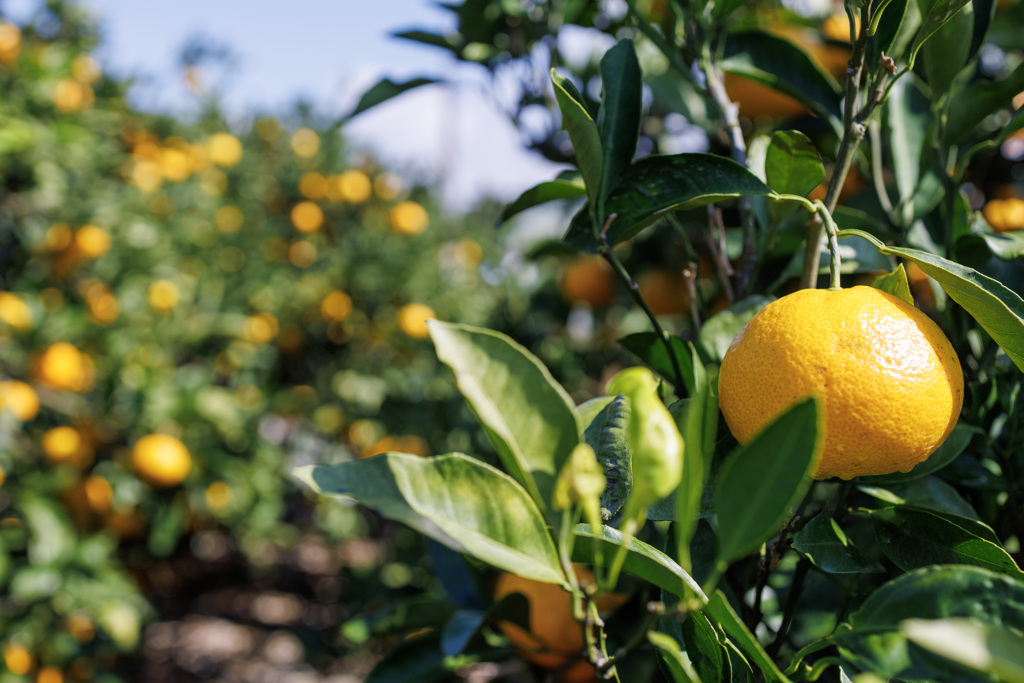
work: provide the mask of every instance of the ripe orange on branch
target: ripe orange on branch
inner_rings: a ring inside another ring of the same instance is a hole
[[[963,403],[964,381],[957,354],[938,326],[925,314],[899,298],[871,287],[860,286],[847,289],[797,291],[767,305],[740,330],[723,359],[719,379],[720,404],[727,423],[737,440],[744,444],[795,403],[812,394],[819,399],[822,411],[823,447],[814,475],[816,479],[905,472],[926,459],[941,445],[956,423]]]
[[[139,439],[133,447],[131,455],[132,466],[139,475],[153,485],[159,487],[172,487],[182,482],[191,470],[192,462],[189,452],[182,442],[175,437],[165,434],[150,434]]]

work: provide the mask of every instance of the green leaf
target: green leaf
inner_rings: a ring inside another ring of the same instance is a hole
[[[503,209],[498,221],[499,225],[507,221],[514,216],[526,210],[549,202],[558,200],[575,199],[586,195],[586,188],[577,182],[559,179],[538,184],[522,193],[518,198]]]
[[[890,581],[874,591],[849,618],[849,624],[839,628],[833,638],[845,658],[864,670],[870,670],[887,679],[977,681],[990,681],[988,676],[972,677],[961,671],[948,669],[944,661],[911,645],[900,631],[900,624],[909,619],[971,618],[974,623],[1000,626],[1017,635],[1024,633],[1024,581],[974,566],[933,566],[916,570]]]
[[[678,643],[669,635],[655,631],[648,631],[647,636],[648,640],[658,651],[672,676],[675,683],[702,683],[702,677],[695,671],[691,662],[683,653]]]
[[[736,335],[756,313],[773,300],[760,295],[753,295],[734,304],[729,308],[718,313],[706,321],[698,334],[698,342],[706,357],[713,362],[720,363]]]
[[[719,563],[731,563],[755,549],[776,533],[810,485],[810,475],[820,450],[820,416],[816,400],[812,398],[799,402],[769,425],[751,441],[728,456],[719,472],[715,493],[719,538]]]
[[[925,16],[921,26],[918,31],[910,48],[908,60],[911,67],[915,62],[916,56],[922,45],[932,37],[942,26],[948,22],[965,6],[969,4],[970,0],[936,0],[931,5],[930,9]]]
[[[624,396],[620,396],[595,398],[577,407],[577,413],[581,424],[585,425],[584,440],[594,451],[603,468],[606,479],[606,489],[601,498],[602,516],[606,521],[619,513],[632,487],[632,472],[628,436],[630,405]]]
[[[480,421],[506,468],[531,494],[542,510],[548,509],[556,477],[580,440],[580,432],[571,398],[536,357],[504,334],[480,328],[432,321],[428,325],[439,359],[453,370],[458,388]]]
[[[714,441],[717,430],[719,411],[717,391],[717,367],[708,372],[695,361],[697,385],[692,397],[685,404],[681,415],[672,411],[687,446],[684,450],[683,479],[676,493],[676,523],[675,527],[679,560],[685,569],[691,570],[690,546],[701,514],[705,488],[714,453]]]
[[[789,683],[789,680],[778,667],[736,613],[720,589],[712,595],[704,611],[713,623],[723,630],[739,647],[761,671],[767,683],[775,681],[783,683]]]
[[[925,150],[931,114],[930,103],[911,78],[903,78],[896,82],[886,103],[886,121],[888,125],[894,174],[901,204],[904,208],[903,222],[908,225],[913,216],[908,215],[921,174],[921,160]]]
[[[415,30],[395,33],[394,37],[424,44],[452,51],[456,56],[460,55],[463,45],[463,40],[438,34],[422,31]]]
[[[997,81],[980,80],[968,86],[956,97],[950,100],[945,131],[947,145],[958,144],[971,136],[972,132],[989,116],[997,111],[1011,106],[1012,98],[1024,89],[1024,64],[1021,64],[1004,79]],[[1020,110],[1016,118],[1024,122],[1024,110]]]
[[[428,458],[402,453],[387,453],[373,457],[332,466],[305,466],[293,471],[296,477],[316,492],[326,495],[351,497],[389,519],[403,523],[446,546],[498,568],[540,581],[565,585],[565,580],[554,545],[540,512],[520,485],[502,472],[472,457],[456,453]]]
[[[913,294],[911,292],[905,269],[902,264],[899,264],[896,269],[885,275],[876,278],[872,283],[872,287],[884,291],[901,299],[910,305],[914,304]]]
[[[886,475],[867,476],[858,478],[858,483],[883,486],[908,482],[922,478],[938,471],[949,464],[966,450],[977,429],[958,422],[947,438],[937,450],[923,462],[917,464],[910,472],[902,473],[898,472]]]
[[[27,493],[20,497],[19,504],[29,533],[28,550],[28,559],[33,566],[51,565],[58,566],[65,564],[74,558],[77,536],[63,508],[54,501],[32,493]]]
[[[933,99],[937,98],[947,91],[954,78],[964,65],[969,57],[973,37],[974,17],[973,7],[969,2],[945,23],[923,44],[922,51],[923,64]]]
[[[583,178],[589,200],[593,203],[598,201],[603,166],[601,141],[596,124],[588,111],[581,95],[570,80],[562,76],[552,69],[551,76],[555,95],[562,117],[562,126],[567,132],[571,141],[577,165]]]
[[[671,384],[676,384],[675,373],[665,345],[659,335],[654,332],[642,332],[629,335],[618,340],[619,344],[632,353],[650,368]],[[688,394],[692,394],[694,390],[694,370],[692,358],[692,346],[686,341],[675,335],[669,335],[669,340],[680,366],[685,387],[676,387],[677,391],[685,390]]]
[[[952,618],[939,620],[908,619],[900,623],[900,635],[935,654],[972,669],[982,674],[993,675],[997,680],[1007,683],[1024,683],[1024,636],[995,624],[980,624],[970,618]]]
[[[702,682],[731,681],[731,665],[728,652],[719,635],[703,612],[693,610],[681,625],[681,634],[686,650]]]
[[[668,555],[648,544],[633,537],[626,546],[627,551],[622,570],[628,574],[638,577],[672,594],[685,599],[695,597],[703,603],[708,600],[694,579]],[[580,524],[575,527],[576,541],[573,545],[573,562],[593,563],[595,558],[593,541],[596,539],[603,547],[603,551],[606,557],[612,557],[622,544],[623,536],[619,530],[605,525],[597,532],[585,524]]]
[[[899,484],[892,484],[884,488],[867,485],[859,485],[858,488],[865,493],[889,504],[912,504],[941,513],[947,513],[977,520],[977,514],[966,500],[949,484],[935,476],[928,476]]]
[[[997,281],[969,268],[930,253],[914,249],[887,246],[866,233],[851,230],[842,232],[857,234],[872,242],[880,252],[896,256],[914,262],[929,276],[938,282],[947,295],[963,307],[988,333],[1022,371],[1024,371],[1024,301],[1020,296]]]
[[[413,89],[426,85],[438,83],[438,79],[424,78],[416,78],[399,84],[386,78],[377,83],[364,93],[354,109],[346,118],[350,119],[367,110]]]
[[[885,7],[882,15],[879,20],[875,34],[869,40],[866,50],[865,64],[870,68],[882,68],[878,63],[882,54],[896,59],[900,56],[893,53],[893,45],[904,23],[908,7],[908,0],[891,0]]]
[[[441,634],[436,630],[420,635],[401,640],[373,669],[365,679],[365,683],[438,683],[451,679],[451,673],[445,662],[445,656],[441,648]]]
[[[706,153],[687,153],[684,154],[646,157],[635,162],[625,171],[616,188],[606,199],[605,207],[606,215],[617,215],[606,234],[610,245],[614,245],[629,239],[669,211],[694,208],[731,198],[743,196],[766,196],[774,194],[770,188],[743,166],[728,158]],[[578,248],[593,252],[597,250],[590,223],[589,209],[585,206],[573,219],[564,240]]]
[[[602,148],[602,170],[598,198],[598,218],[603,222],[606,215],[601,209],[622,175],[632,162],[639,136],[641,114],[642,74],[633,41],[625,38],[606,52],[600,63],[602,86],[602,102],[597,121],[597,126]]]
[[[825,572],[835,574],[846,574],[883,571],[882,569],[870,561],[850,540],[827,511],[823,510],[808,522],[793,538],[793,548],[806,556],[818,568]]]
[[[724,71],[747,77],[793,97],[824,118],[837,122],[842,118],[840,86],[833,77],[821,69],[801,48],[785,39],[763,31],[744,31],[731,34],[727,38],[725,55],[720,64]]]
[[[768,186],[778,193],[806,196],[825,179],[825,170],[815,145],[804,133],[793,130],[776,132],[772,135],[765,162],[765,176]]]
[[[950,517],[936,514],[922,508],[903,505],[876,510],[869,513],[874,522],[882,550],[891,561],[905,571],[933,564],[967,564],[980,566],[1003,573],[1020,577],[1024,576],[1011,557],[1000,545],[974,534],[965,526],[955,524]]]

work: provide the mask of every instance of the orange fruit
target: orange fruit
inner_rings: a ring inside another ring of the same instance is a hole
[[[406,200],[394,205],[389,212],[389,222],[392,228],[397,232],[410,235],[423,233],[429,225],[429,215],[422,205],[410,200]]]
[[[73,239],[73,247],[78,254],[89,259],[96,259],[108,252],[111,246],[111,238],[109,232],[104,228],[93,225],[85,225],[75,231]]]
[[[436,315],[432,308],[426,305],[418,303],[412,303],[404,306],[399,309],[397,316],[400,329],[409,336],[416,339],[426,339],[429,335],[427,321],[436,318]]]
[[[31,328],[33,321],[33,316],[31,310],[21,297],[13,293],[0,291],[0,321],[17,330],[25,330]]]
[[[690,301],[685,278],[681,272],[675,272],[664,268],[660,268],[642,273],[637,280],[638,292],[655,315],[681,315],[690,312]]]
[[[38,396],[34,389],[26,383],[16,380],[0,381],[0,410],[8,410],[20,421],[24,422],[32,419],[38,414],[40,405]]]
[[[1016,197],[990,199],[983,207],[983,214],[986,220],[993,229],[998,232],[1006,232],[1024,229],[1024,200]]]
[[[71,426],[57,426],[44,433],[41,444],[43,452],[50,461],[55,463],[68,462],[79,452],[83,445],[83,441],[78,431]]]
[[[735,337],[722,362],[719,379],[720,404],[728,426],[739,442],[744,444],[795,403],[811,395],[819,398],[821,408],[822,452],[813,475],[817,479],[907,472],[934,452],[949,434],[959,417],[964,395],[963,373],[953,347],[936,324],[921,311],[897,297],[867,286],[833,290],[806,289],[784,296],[759,311]]]
[[[4,660],[7,668],[13,675],[22,676],[28,673],[34,665],[34,658],[27,648],[19,643],[12,642],[5,645],[3,652]]]
[[[268,342],[276,337],[279,332],[279,324],[275,316],[269,313],[263,312],[249,317],[246,321],[243,327],[243,338],[252,343],[263,344]]]
[[[560,291],[563,298],[568,304],[585,303],[596,308],[604,307],[610,304],[615,294],[615,275],[610,265],[602,257],[584,257],[572,261],[565,266],[560,281]]]
[[[352,311],[352,300],[347,294],[339,290],[332,290],[323,299],[320,306],[320,312],[324,319],[331,321],[344,321]]]
[[[562,672],[556,680],[568,683],[585,683],[597,680],[594,666],[584,658],[585,637],[582,624],[574,620],[571,594],[558,585],[527,579],[511,573],[501,573],[496,581],[494,597],[496,601],[512,593],[521,593],[529,602],[529,630],[507,621],[499,621],[499,628],[521,656],[547,670]],[[623,604],[625,596],[611,593],[597,597],[596,604],[601,613],[612,611]],[[575,564],[574,569],[583,587],[595,585],[594,576],[584,565]]]
[[[335,178],[336,191],[340,199],[356,204],[363,203],[369,199],[373,190],[372,180],[363,172],[353,168],[342,173]]]
[[[917,305],[923,310],[927,312],[935,311],[937,303],[934,289],[931,282],[931,278],[915,263],[911,262],[906,262],[905,268],[909,286]]]
[[[236,165],[242,158],[244,151],[241,141],[232,134],[225,132],[219,132],[210,136],[206,143],[206,155],[213,164],[224,167],[231,167]]]
[[[801,116],[808,113],[807,107],[796,99],[751,79],[732,73],[724,73],[724,80],[725,87],[730,100],[738,105],[741,116],[753,119],[758,117],[787,118]]]
[[[192,464],[190,453],[182,442],[175,437],[165,434],[151,434],[138,439],[131,452],[132,465],[138,475],[153,485],[159,487],[171,487],[180,484],[190,472]]]
[[[296,230],[305,233],[311,233],[317,231],[322,227],[324,220],[324,215],[322,210],[318,205],[311,201],[306,200],[298,203],[293,208],[291,212],[291,221]]]
[[[36,683],[63,683],[64,679],[62,672],[56,667],[49,666],[41,668],[37,674]]]
[[[320,145],[320,140],[318,134],[311,129],[304,127],[299,127],[292,135],[290,139],[290,145],[295,155],[304,158],[314,157],[319,151]]]
[[[147,297],[149,305],[154,312],[159,315],[166,315],[173,312],[179,300],[180,294],[178,287],[174,282],[167,280],[159,280],[150,284],[147,291]]]
[[[92,387],[94,376],[94,366],[91,358],[68,342],[56,342],[48,347],[34,362],[34,373],[40,381],[56,389],[83,393]]]

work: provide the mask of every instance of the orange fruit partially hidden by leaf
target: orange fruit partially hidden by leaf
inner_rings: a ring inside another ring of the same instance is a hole
[[[736,336],[722,361],[719,379],[720,404],[727,424],[739,443],[746,443],[795,403],[809,396],[818,397],[821,409],[822,453],[813,475],[817,479],[907,472],[934,452],[954,428],[963,403],[964,381],[957,353],[937,325],[921,311],[892,295],[867,286],[836,290],[802,289],[769,304],[752,318]]]
[[[642,273],[637,279],[638,291],[652,312],[656,315],[681,315],[690,311],[690,299],[685,278],[681,272],[674,272],[664,267]]]
[[[1024,229],[1024,200],[1016,197],[990,199],[983,207],[983,214],[986,220],[993,229],[998,232],[1006,232]]]
[[[615,293],[615,278],[613,268],[601,257],[584,257],[572,261],[565,266],[560,281],[560,291],[563,298],[569,304],[585,303],[596,308],[604,307],[611,303]]]
[[[132,466],[141,478],[158,487],[171,487],[180,484],[190,472],[192,464],[190,453],[182,442],[173,436],[162,434],[150,434],[139,439],[132,450],[131,457]]]
[[[426,339],[429,335],[427,321],[436,318],[436,315],[432,308],[426,305],[417,303],[412,303],[404,306],[399,309],[397,316],[400,329],[409,336],[416,339]]]

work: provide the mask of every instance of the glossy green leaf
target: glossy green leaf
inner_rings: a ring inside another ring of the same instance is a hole
[[[712,595],[704,611],[712,622],[722,629],[751,661],[755,665],[760,669],[767,683],[775,681],[782,683],[789,683],[790,679],[786,677],[739,617],[722,592],[718,590]]]
[[[596,121],[602,149],[602,170],[598,197],[599,219],[603,220],[607,214],[600,211],[621,177],[632,161],[639,136],[641,113],[642,75],[634,44],[631,39],[623,39],[606,52],[600,63],[602,87],[602,104]]]
[[[619,513],[632,487],[632,472],[628,438],[628,429],[630,410],[629,403],[624,396],[595,398],[577,407],[577,415],[584,426],[584,441],[593,448],[598,460],[603,465],[607,488],[601,498],[602,517],[607,521]]]
[[[577,165],[583,178],[588,198],[592,204],[598,201],[603,166],[601,141],[596,123],[588,111],[581,95],[569,79],[562,76],[552,69],[551,76],[555,95],[562,117],[562,125],[569,135]]]
[[[703,683],[732,680],[731,673],[731,665],[727,648],[721,641],[721,637],[702,611],[692,611],[680,626],[681,636],[694,667]]]
[[[648,641],[657,649],[673,679],[674,683],[702,683],[702,679],[696,671],[690,661],[684,654],[678,643],[670,635],[650,630],[647,634]]]
[[[717,430],[719,411],[717,391],[717,367],[707,371],[695,360],[696,388],[681,414],[672,411],[687,446],[684,452],[683,479],[676,493],[676,523],[675,527],[678,556],[683,567],[691,571],[690,546],[701,514],[705,490],[714,455],[714,443]]]
[[[308,466],[295,469],[295,476],[314,491],[326,495],[350,497],[385,517],[405,524],[446,546],[498,568],[540,581],[565,584],[557,553],[541,514],[524,489],[509,476],[472,457],[456,453],[429,458],[400,453],[387,453],[370,458],[329,466]]]
[[[538,359],[504,334],[480,328],[432,321],[428,325],[439,359],[453,370],[458,388],[480,421],[508,472],[528,490],[543,511],[549,507],[555,479],[580,439],[580,429],[576,419],[573,401]]]
[[[734,304],[729,308],[718,313],[706,321],[698,334],[698,342],[706,357],[713,362],[720,363],[733,340],[746,323],[760,310],[773,300],[760,295],[753,295]]]
[[[881,56],[885,55],[895,59],[901,56],[893,53],[893,46],[903,26],[907,14],[908,0],[892,0],[886,4],[874,35],[869,41],[866,50],[865,64],[871,69],[882,68],[878,63]]]
[[[999,545],[976,535],[963,525],[956,524],[947,516],[941,516],[924,509],[912,506],[896,506],[872,511],[869,515],[874,522],[882,550],[891,561],[905,571],[933,564],[967,564],[981,566],[991,570],[1020,577],[1024,576],[1008,553]]]
[[[903,78],[896,82],[886,103],[886,121],[888,125],[894,175],[901,204],[909,209],[921,176],[922,156],[925,152],[931,112],[930,103],[911,78]],[[908,224],[912,217],[904,212],[903,221]]]
[[[977,514],[970,505],[954,487],[935,476],[928,476],[898,484],[892,484],[882,487],[859,484],[858,489],[888,504],[911,504],[944,514],[951,514],[966,518],[977,519]]]
[[[967,86],[959,95],[951,100],[949,104],[947,125],[945,129],[947,145],[957,144],[970,137],[973,131],[989,116],[999,110],[1009,107],[1014,96],[1024,90],[1024,64],[1021,64],[1002,80],[996,81],[980,80]],[[1024,122],[1023,112],[1018,112],[1018,117]]]
[[[907,619],[900,624],[900,634],[913,643],[933,653],[974,670],[981,674],[991,675],[1003,683],[1024,683],[1024,635],[996,624],[980,624],[970,618],[950,618],[939,620]]]
[[[694,208],[735,197],[772,195],[772,190],[746,168],[730,159],[713,154],[699,153],[646,157],[634,163],[626,170],[615,189],[606,200],[605,208],[607,216],[616,215],[607,233],[608,243],[615,245],[629,239],[669,211]],[[588,208],[584,207],[573,219],[564,240],[574,246],[591,251],[597,250],[592,232]]]
[[[668,555],[648,544],[633,537],[628,541],[626,558],[623,567],[624,572],[642,579],[676,596],[686,599],[694,596],[705,603],[707,599],[694,579]],[[611,557],[622,544],[623,537],[620,531],[606,525],[596,532],[586,524],[580,524],[575,527],[576,541],[573,546],[573,562],[594,563],[594,539],[601,543],[605,557]]]
[[[969,4],[970,0],[935,0],[926,14],[910,48],[908,58],[910,65],[914,64],[918,52],[921,48],[942,26],[948,22],[965,6]]]
[[[719,537],[719,563],[731,563],[757,548],[777,532],[810,485],[810,475],[820,451],[820,414],[815,399],[807,399],[795,405],[769,425],[749,442],[728,456],[719,472],[715,492]]]
[[[825,179],[825,170],[815,145],[803,132],[792,130],[775,132],[768,147],[765,162],[765,176],[768,186],[778,193],[806,196]]]
[[[656,332],[641,332],[629,335],[618,340],[618,343],[633,354],[662,378],[674,385],[677,381],[674,369],[666,346]],[[684,389],[688,395],[694,392],[694,370],[692,358],[692,348],[689,343],[675,335],[669,335],[669,340],[683,376],[684,387],[676,389],[678,391]]]
[[[987,677],[972,677],[959,670],[950,670],[946,662],[911,645],[900,631],[900,624],[909,619],[971,618],[975,623],[998,625],[1018,635],[1024,633],[1024,581],[974,566],[933,566],[916,570],[890,581],[874,591],[849,618],[849,623],[840,627],[833,637],[845,659],[852,661],[857,666],[889,679],[974,681],[991,680]]]
[[[744,31],[728,35],[724,57],[720,63],[723,70],[753,79],[769,87],[789,95],[808,106],[811,110],[825,118],[838,121],[842,115],[840,106],[841,96],[840,86],[831,75],[822,70],[801,48],[785,39],[763,31]]]
[[[438,79],[426,78],[417,78],[398,83],[386,78],[378,82],[363,94],[352,112],[348,114],[347,118],[352,118],[365,111],[413,89],[426,85],[438,83]]]
[[[909,472],[903,473],[897,472],[892,474],[861,477],[857,481],[863,484],[880,485],[898,484],[920,479],[938,471],[949,464],[966,450],[966,449],[977,430],[959,422],[953,429],[948,437],[936,451],[924,461],[918,464]]]
[[[962,306],[988,333],[1022,371],[1024,371],[1024,301],[1021,296],[997,281],[979,272],[930,253],[914,249],[886,246],[873,237],[860,231],[843,231],[857,234],[872,242],[880,252],[896,256],[914,262],[928,275],[937,281],[949,297]]]
[[[922,61],[933,99],[937,98],[948,90],[954,78],[967,61],[970,51],[973,37],[974,15],[973,5],[968,3],[935,31],[933,35],[923,44],[921,51]]]
[[[911,292],[905,269],[902,264],[899,264],[896,269],[891,272],[876,278],[872,283],[872,287],[881,290],[898,297],[910,305],[914,304],[913,294]]]
[[[819,569],[827,573],[838,574],[846,574],[883,571],[882,569],[870,561],[850,540],[827,511],[823,510],[809,521],[793,538],[793,548],[804,555]]]
[[[586,195],[586,188],[578,182],[559,179],[538,184],[522,193],[518,198],[504,208],[499,218],[499,224],[506,222],[514,216],[528,209],[553,201],[575,199]]]

